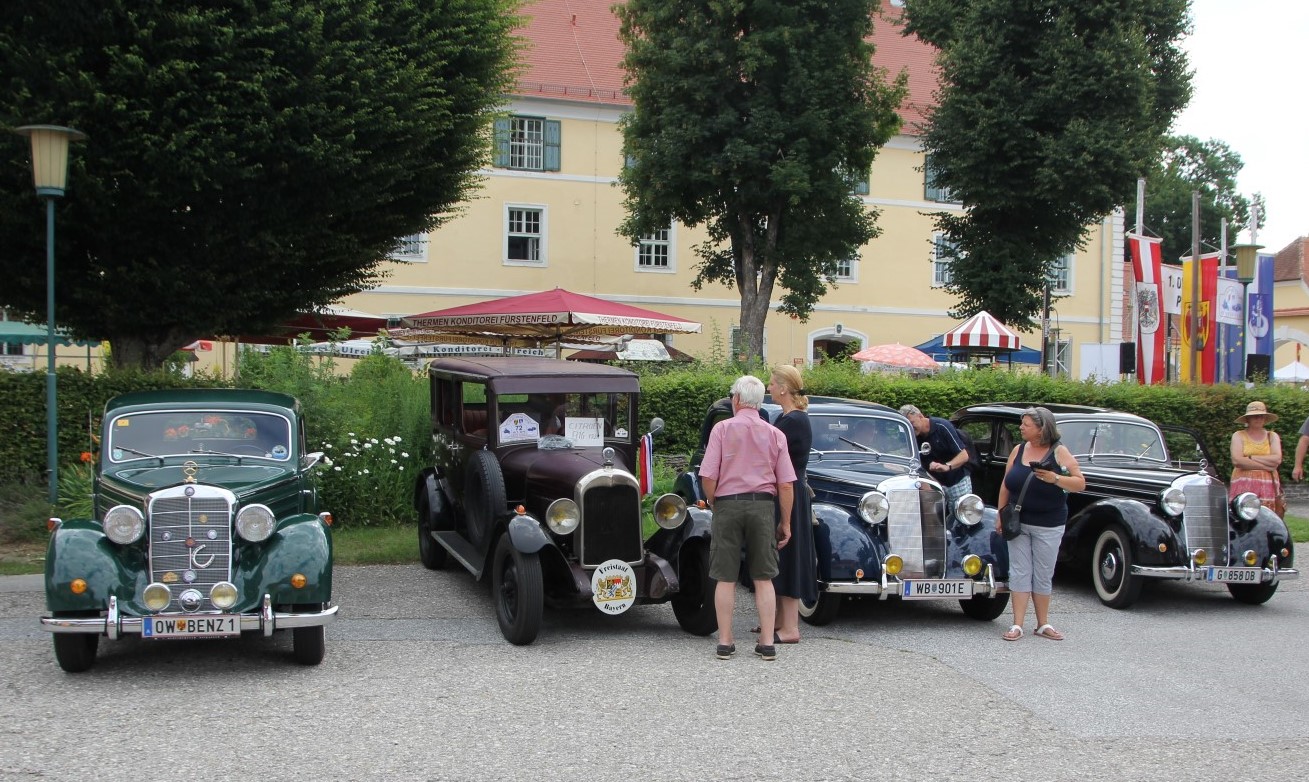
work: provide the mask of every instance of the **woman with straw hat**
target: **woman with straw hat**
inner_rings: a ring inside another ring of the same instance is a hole
[[[1263,505],[1282,515],[1280,507],[1281,489],[1278,470],[1282,459],[1282,450],[1279,435],[1265,427],[1278,419],[1277,415],[1269,412],[1262,400],[1248,403],[1245,413],[1237,418],[1237,423],[1243,423],[1245,428],[1234,433],[1231,442],[1230,452],[1233,468],[1229,489],[1229,498],[1234,498],[1242,493],[1249,492],[1256,494]]]

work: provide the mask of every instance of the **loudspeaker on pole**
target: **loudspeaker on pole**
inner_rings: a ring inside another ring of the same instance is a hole
[[[1256,382],[1260,380],[1268,381],[1271,377],[1271,356],[1267,354],[1250,354],[1246,356],[1246,367],[1245,378],[1247,382]]]
[[[1136,372],[1136,342],[1125,342],[1120,344],[1119,368],[1120,374],[1130,374]]]

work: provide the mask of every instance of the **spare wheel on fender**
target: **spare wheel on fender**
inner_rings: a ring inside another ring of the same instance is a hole
[[[490,451],[480,450],[473,453],[468,463],[465,475],[465,517],[468,538],[475,546],[483,547],[494,529],[496,523],[507,511],[507,500],[504,479],[499,463]]]

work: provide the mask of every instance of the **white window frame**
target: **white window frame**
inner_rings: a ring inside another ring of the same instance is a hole
[[[671,274],[677,272],[676,255],[676,239],[675,224],[671,224],[655,234],[640,237],[638,244],[634,249],[634,270],[641,273]],[[643,263],[643,255],[647,250],[654,252],[661,248],[665,251],[664,259],[666,263],[662,266]],[[663,239],[657,237],[659,233],[665,234]]]
[[[505,203],[503,213],[502,246],[502,264],[508,266],[524,266],[539,268],[548,266],[548,204]],[[537,256],[535,260],[514,259],[509,257],[510,239],[515,236],[534,236],[528,233],[511,231],[512,218],[515,211],[530,211],[539,213],[539,231],[535,236],[537,243]]]
[[[524,170],[541,171],[545,170],[545,119],[540,117],[531,117],[514,115],[510,119],[510,133],[509,150],[510,168]]]
[[[390,259],[402,262],[423,263],[428,262],[429,233],[417,233],[401,237],[397,243],[396,249],[390,254]]]
[[[950,284],[952,276],[948,267],[948,259],[942,257],[940,250],[946,243],[943,232],[934,232],[932,236],[933,242],[932,265],[932,279],[931,288],[942,288]]]
[[[1073,291],[1074,254],[1068,254],[1058,259],[1052,264],[1048,278],[1051,293],[1062,295],[1071,295]]]
[[[859,254],[856,253],[847,258],[836,262],[836,270],[833,276],[834,281],[853,283],[858,282],[860,258]],[[843,263],[846,267],[843,274],[842,267]]]

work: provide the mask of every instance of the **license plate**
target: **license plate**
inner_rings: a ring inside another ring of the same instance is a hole
[[[1262,568],[1216,567],[1206,567],[1205,579],[1211,582],[1236,583],[1260,583]]]
[[[969,580],[905,580],[902,586],[902,598],[910,599],[968,598],[974,595],[974,582]]]
[[[143,638],[192,638],[236,636],[240,634],[240,615],[178,615],[176,616],[152,616],[143,619],[142,634]]]

